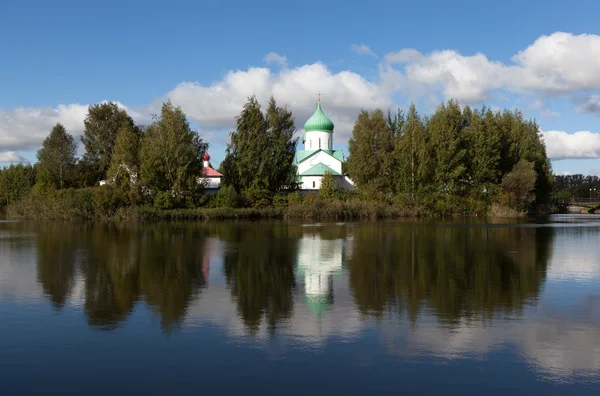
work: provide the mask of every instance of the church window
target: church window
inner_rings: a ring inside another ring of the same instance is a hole
[[[330,136],[329,141],[329,149],[332,149],[332,139]]]
[[[315,188],[315,181],[313,181],[313,188]]]
[[[319,138],[319,149],[321,149],[321,138]]]
[[[312,149],[312,141],[313,140],[309,139],[309,149]]]

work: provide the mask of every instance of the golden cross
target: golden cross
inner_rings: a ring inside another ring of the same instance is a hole
[[[318,101],[319,104],[320,102],[321,93],[319,90],[317,93]]]

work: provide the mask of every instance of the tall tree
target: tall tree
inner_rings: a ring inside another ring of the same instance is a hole
[[[154,116],[154,122],[147,130],[141,140],[140,159],[140,173],[141,181],[154,192],[165,193],[176,200],[179,205],[187,205],[195,203],[201,192],[202,186],[197,182],[202,173],[202,163],[201,156],[207,150],[208,146],[191,128],[181,108],[173,106],[171,102],[167,101],[162,106],[160,116]]]
[[[422,120],[414,104],[411,104],[405,120],[402,122],[402,126],[396,139],[394,156],[396,157],[397,165],[395,172],[396,185],[399,192],[415,194],[418,190],[418,187],[424,178],[426,169],[425,168],[426,161],[425,130]]]
[[[479,111],[472,112],[469,124],[464,131],[465,137],[468,142],[467,148],[470,154],[465,158],[468,165],[468,172],[474,191],[478,194],[483,191],[487,191],[487,189],[490,185],[499,183],[501,154],[500,139],[500,135],[496,117],[492,111],[484,107]]]
[[[464,163],[466,152],[464,148],[461,134],[464,125],[462,113],[457,101],[451,100],[446,104],[442,104],[437,110],[431,118],[429,125],[429,130],[431,142],[431,149],[434,156],[434,182],[435,188],[438,192],[451,195],[458,193],[464,178],[466,169]]]
[[[84,124],[84,134],[80,137],[86,151],[84,155],[83,160],[91,171],[89,183],[96,183],[104,178],[110,165],[114,150],[115,141],[119,130],[124,127],[136,128],[132,119],[124,109],[119,108],[117,104],[112,102],[90,105]]]
[[[236,130],[231,133],[222,167],[224,174],[224,184],[232,186],[239,193],[249,190],[260,190],[271,194],[281,190],[292,187],[295,177],[295,167],[293,160],[296,150],[297,138],[292,138],[296,130],[294,126],[294,118],[289,108],[277,106],[275,99],[271,97],[265,114],[261,111],[261,107],[256,97],[252,96],[248,99],[240,115],[236,117]]]
[[[390,126],[380,108],[370,112],[364,110],[360,113],[354,126],[351,138],[348,145],[349,155],[347,162],[347,168],[349,175],[358,186],[367,190],[388,193],[394,191],[393,163],[394,139]]]
[[[68,133],[62,124],[58,123],[53,128],[48,136],[43,142],[42,146],[37,154],[39,165],[38,182],[56,188],[61,188],[69,187],[74,180],[74,174],[76,159],[76,144],[73,137]]]
[[[139,173],[139,159],[140,137],[138,131],[130,126],[124,126],[118,132],[114,148],[114,152],[109,169],[107,173],[107,178],[112,181],[113,180],[118,183],[122,180],[128,181],[137,180]]]
[[[3,169],[0,173],[0,205],[6,205],[11,204],[20,199],[30,192],[35,182],[35,169],[30,165],[19,164],[17,165],[11,164],[10,166]]]
[[[264,168],[267,172],[265,179],[266,181],[266,188],[273,193],[283,189],[288,189],[292,187],[296,177],[296,167],[293,163],[297,145],[298,138],[293,137],[296,131],[295,122],[293,115],[288,107],[279,107],[273,97],[271,97],[267,107],[265,120],[267,124],[267,143],[266,152],[263,151]]]

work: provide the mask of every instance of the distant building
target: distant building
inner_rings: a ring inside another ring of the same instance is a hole
[[[203,163],[203,177],[199,178],[199,182],[205,182],[205,190],[208,195],[212,195],[216,193],[220,187],[223,175],[211,167],[209,165],[210,156],[208,152],[205,152],[202,157]]]
[[[344,174],[342,165],[345,161],[341,150],[333,150],[333,137],[334,123],[326,116],[321,107],[319,98],[316,111],[305,123],[302,141],[305,149],[296,151],[297,181],[301,190],[316,190],[320,189],[322,179],[326,172],[330,172],[334,177],[337,188],[344,189],[354,189],[354,183]]]

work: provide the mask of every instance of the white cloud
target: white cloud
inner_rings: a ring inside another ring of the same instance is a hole
[[[490,60],[484,54],[464,55],[452,50],[436,51],[429,54],[423,54],[413,49],[406,49],[386,55],[384,69],[389,74],[394,70],[399,80],[405,79],[432,90],[441,90],[446,98],[452,97],[466,103],[479,103],[488,99],[501,90],[518,93],[537,93],[543,96],[572,96],[581,91],[600,90],[600,36],[587,34],[577,35],[561,32],[557,32],[548,36],[542,36],[524,50],[520,51],[511,58],[512,65]],[[596,106],[593,111],[600,111],[600,106]]]
[[[13,151],[9,151],[5,152],[0,152],[0,163],[6,164],[9,163],[29,163],[29,160],[21,156],[17,153]]]
[[[600,134],[589,132],[591,131],[580,131],[570,134],[563,131],[544,131],[542,135],[546,145],[547,153],[548,157],[554,160],[571,159],[581,159],[600,158]]]
[[[83,122],[87,114],[89,104],[76,104],[61,104],[53,108],[49,107],[29,108],[19,107],[8,110],[0,110],[0,151],[5,150],[0,156],[0,162],[17,162],[28,161],[15,152],[19,150],[28,151],[34,151],[38,149],[56,123],[61,123],[70,134],[74,136],[77,144],[84,128]],[[138,122],[145,122],[149,120],[149,114],[143,109],[130,108],[117,101],[117,105],[125,110]]]
[[[316,102],[316,93],[321,90],[324,111],[334,120],[336,127],[334,136],[345,141],[349,137],[354,120],[361,108],[388,107],[392,101],[381,86],[367,80],[359,74],[347,71],[332,73],[324,64],[316,63],[274,72],[268,68],[250,68],[244,71],[231,71],[221,80],[208,85],[191,82],[181,83],[166,95],[175,105],[179,105],[190,118],[199,122],[204,128],[217,129],[233,128],[235,118],[240,112],[248,97],[255,95],[261,104],[265,104],[272,94],[280,105],[289,105],[297,120],[297,127],[301,130],[303,122],[313,113]]]
[[[83,120],[87,112],[87,106],[79,104],[61,105],[54,108],[45,107],[39,108],[16,108],[9,110],[0,110],[0,150],[5,150],[9,151],[18,150],[26,150],[37,149],[55,124],[60,122],[64,125],[68,132],[75,134],[80,134],[83,129]]]
[[[377,58],[379,57],[366,45],[364,44],[357,45],[359,44],[352,44],[351,49],[352,47],[352,51],[359,55],[364,55],[371,56]]]
[[[274,95],[279,104],[289,105],[294,113],[300,131],[304,121],[314,110],[317,90],[323,92],[323,108],[336,124],[335,140],[344,144],[350,135],[355,118],[361,109],[386,108],[394,105],[392,98],[401,93],[409,101],[430,103],[440,97],[457,99],[462,103],[480,104],[490,99],[503,100],[508,93],[527,94],[527,101],[539,110],[542,117],[555,117],[559,114],[547,108],[547,99],[559,94],[573,101],[580,112],[600,113],[600,77],[600,35],[579,35],[559,32],[537,39],[531,45],[515,54],[509,63],[495,61],[480,53],[466,55],[452,50],[442,50],[424,54],[411,47],[387,54],[379,65],[379,74],[375,80],[370,80],[355,72],[345,71],[334,73],[322,62],[289,68],[286,57],[273,51],[265,56],[266,63],[284,66],[277,70],[267,67],[251,67],[245,70],[231,70],[222,78],[210,84],[202,84],[192,81],[182,82],[157,100],[139,109],[127,109],[136,121],[147,122],[150,114],[159,112],[162,100],[169,98],[177,105],[181,106],[191,120],[199,122],[201,130],[220,142],[228,140],[227,133],[234,125],[234,121],[249,96],[254,95],[265,105],[270,95]],[[83,120],[87,111],[87,104],[65,104],[52,108],[20,108],[0,110],[0,151],[36,150],[56,122],[62,122],[71,134],[78,137],[83,129]],[[589,132],[579,132],[570,135],[564,132],[550,131],[545,133],[550,155],[554,158],[596,158],[598,136]],[[359,54],[375,55],[365,44],[356,44],[351,47]]]
[[[264,59],[267,64],[275,63],[280,65],[281,66],[287,66],[288,59],[284,56],[278,54],[274,52],[271,52],[266,55]]]

